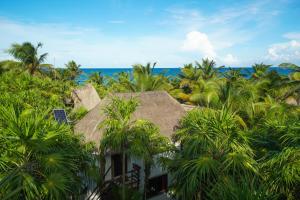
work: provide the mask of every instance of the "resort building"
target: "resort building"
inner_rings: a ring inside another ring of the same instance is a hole
[[[191,107],[185,107],[179,103],[165,91],[150,91],[152,92],[130,93],[119,93],[112,95],[121,98],[128,99],[134,97],[139,101],[139,105],[133,115],[131,120],[140,119],[144,119],[150,121],[160,128],[160,133],[171,140],[171,138],[180,120]],[[79,121],[75,124],[75,132],[78,133],[84,134],[87,142],[93,142],[98,145],[103,135],[102,131],[99,127],[99,125],[105,118],[104,109],[110,101],[111,97],[107,97],[103,99],[93,108]],[[150,199],[167,199],[166,195],[171,179],[169,175],[159,165],[155,165],[151,170],[149,182],[149,195]],[[143,190],[144,172],[144,167],[142,161],[133,157],[127,156],[125,166],[128,173],[128,181],[131,177],[131,183],[133,186],[141,191]],[[120,177],[122,173],[122,157],[120,153],[112,152],[106,154],[106,164],[105,169],[106,173],[105,180],[108,181]]]

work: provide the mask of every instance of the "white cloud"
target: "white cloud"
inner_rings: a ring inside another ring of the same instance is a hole
[[[264,34],[266,30],[271,28],[275,23],[273,23],[281,12],[278,12],[283,4],[282,1],[274,2],[270,0],[256,0],[248,3],[242,3],[238,2],[228,7],[216,7],[213,12],[209,12],[198,9],[184,9],[188,7],[172,7],[168,9],[166,15],[159,19],[158,27],[156,32],[147,34],[140,35],[137,31],[133,35],[118,33],[110,34],[110,32],[100,25],[96,28],[84,27],[77,27],[67,24],[23,23],[15,21],[3,20],[0,15],[0,31],[1,35],[0,40],[1,47],[0,52],[0,58],[9,58],[9,56],[1,51],[7,48],[14,42],[20,43],[26,41],[30,41],[36,43],[40,41],[45,44],[41,52],[49,52],[48,62],[61,66],[72,58],[85,67],[128,67],[135,63],[140,62],[157,61],[161,67],[177,67],[195,60],[199,60],[203,57],[215,58],[218,64],[234,65],[241,64],[247,66],[260,57],[267,48],[259,47],[261,52],[254,50],[258,49],[248,44],[252,41],[259,41],[259,36]],[[288,51],[284,57],[290,59],[294,58],[299,54],[299,50],[297,46],[299,42],[299,33],[295,32],[286,34],[285,37],[295,42],[288,43],[288,47],[282,47],[283,44],[270,45],[268,59],[281,59],[282,53]],[[126,29],[127,22],[117,18],[112,18],[104,24],[107,27],[109,23],[122,26]],[[182,4],[175,4],[179,6]]]
[[[207,12],[207,10],[191,9],[186,7],[174,6],[166,10],[170,17],[164,20],[162,25],[174,28],[174,32],[181,32],[179,31],[191,32],[195,30],[199,30],[203,31],[207,34],[215,52],[218,54],[226,55],[228,51],[232,52],[240,57],[246,57],[253,60],[260,56],[258,51],[253,51],[251,55],[247,55],[243,52],[238,50],[239,48],[245,46],[252,41],[259,41],[259,37],[270,31],[276,24],[277,19],[283,14],[282,10],[286,3],[282,1],[262,0],[256,0],[252,1],[248,1],[247,3],[235,2],[229,6],[221,7],[216,7],[213,12]],[[247,63],[248,65],[252,63]]]
[[[272,61],[285,62],[291,62],[295,61],[300,60],[300,42],[295,40],[291,40],[291,41],[280,43],[274,44],[269,47],[267,56],[265,57],[268,59]]]
[[[239,62],[237,58],[238,57],[236,57],[231,54],[227,54],[224,58],[221,58],[222,63],[225,65],[231,65],[229,66],[233,65],[237,65]]]
[[[187,34],[182,46],[182,50],[187,51],[198,51],[203,57],[214,58],[216,57],[216,53],[214,50],[213,46],[210,41],[207,35],[204,33],[197,31],[192,31]]]
[[[21,43],[25,41],[29,41],[33,43],[42,42],[44,45],[40,51],[41,53],[48,52],[49,54],[47,62],[55,65],[61,67],[70,60],[73,59],[85,67],[130,67],[133,63],[158,62],[159,66],[166,67],[177,67],[194,60],[188,55],[183,55],[180,48],[183,38],[177,37],[150,35],[128,37],[118,36],[111,36],[100,29],[94,29],[83,27],[76,27],[65,24],[28,24],[7,20],[0,19],[0,30],[1,34],[0,41],[1,46],[0,53],[0,58],[5,59],[12,58],[3,51],[8,48],[13,42]]]
[[[298,40],[300,40],[300,32],[292,32],[284,34],[284,36],[285,38],[293,40],[293,39]]]

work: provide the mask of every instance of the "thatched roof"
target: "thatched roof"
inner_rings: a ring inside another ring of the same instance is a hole
[[[174,129],[178,124],[179,121],[183,116],[186,112],[182,105],[179,103],[165,91],[152,91],[154,92],[131,93],[118,93],[113,95],[118,97],[128,99],[132,97],[136,97],[139,102],[139,106],[133,115],[133,120],[138,119],[144,119],[148,120],[157,125],[160,129],[161,134],[170,138],[174,131]],[[99,129],[99,124],[105,119],[105,115],[103,111],[105,107],[110,101],[111,97],[106,97],[94,108],[83,117],[75,126],[75,133],[81,133],[85,135],[86,141],[92,141],[98,144],[102,136],[102,130]]]
[[[74,107],[75,109],[81,107],[81,106],[86,108],[89,111],[99,104],[101,100],[96,90],[91,84],[88,84],[83,87],[72,91],[72,98],[74,102]]]

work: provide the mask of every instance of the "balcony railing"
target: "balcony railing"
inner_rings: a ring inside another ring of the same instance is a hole
[[[91,193],[87,199],[88,200],[102,200],[111,199],[111,192],[113,187],[116,186],[122,186],[122,175],[118,175],[120,176],[113,177],[112,179],[105,181],[100,185],[96,186],[92,193]],[[140,181],[140,171],[141,167],[136,164],[134,164],[133,163],[132,170],[126,172],[125,175],[125,186],[126,186],[132,189],[139,189]],[[111,166],[106,172],[103,180],[105,180],[106,175],[107,175],[111,168]]]

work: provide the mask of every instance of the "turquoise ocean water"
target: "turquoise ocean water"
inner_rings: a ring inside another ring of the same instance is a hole
[[[132,68],[82,68],[83,73],[80,76],[78,81],[82,83],[88,79],[89,75],[96,72],[96,73],[101,72],[102,75],[105,76],[110,76],[114,77],[117,76],[118,73],[123,72],[132,72]],[[177,76],[180,72],[181,68],[155,68],[154,70],[154,74],[163,74],[167,76]],[[273,67],[269,69],[272,70],[274,70],[278,72],[279,74],[283,75],[287,75],[290,71],[289,69],[285,69],[277,67]],[[240,68],[243,74],[245,74],[246,77],[250,75],[249,74],[253,72],[252,68]],[[224,72],[230,69],[228,68],[222,68],[221,67],[220,72]],[[233,68],[236,69],[240,69],[238,68]]]

